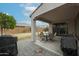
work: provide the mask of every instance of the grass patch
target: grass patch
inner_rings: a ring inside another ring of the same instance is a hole
[[[14,34],[14,37],[15,35],[18,39],[19,40],[30,39],[31,39],[31,33],[20,33],[18,34]]]
[[[20,40],[24,40],[31,39],[31,37],[17,37],[19,41]]]

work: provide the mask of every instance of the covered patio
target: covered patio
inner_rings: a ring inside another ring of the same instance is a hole
[[[78,26],[79,24],[79,19],[78,21],[79,17],[79,4],[71,3],[63,3],[65,4],[61,3],[49,3],[51,4],[47,3],[43,3],[45,4],[41,4],[31,15],[32,23],[31,27],[32,25],[32,39],[34,43],[35,41],[38,45],[43,46],[41,45],[40,44],[37,40],[36,35],[36,21],[38,20],[43,21],[49,23],[49,32],[53,33],[54,35],[55,31],[59,36],[59,34],[72,34],[77,36],[78,38],[79,36],[79,30],[78,32],[79,28]],[[63,27],[65,29],[63,33],[57,30],[56,32],[55,29],[56,28],[57,29],[57,27]],[[60,43],[56,45],[59,45],[55,47],[58,49],[59,51],[60,47],[59,49],[60,46]],[[49,46],[48,49],[52,47],[50,44],[52,43],[46,45],[47,46],[48,45]],[[65,26],[61,25],[63,24],[67,24]],[[61,39],[58,39],[59,43],[60,41],[59,40]],[[62,54],[61,52],[60,55]],[[53,43],[55,42],[51,42]]]
[[[36,40],[35,44],[51,52],[59,56],[62,56],[63,54],[60,47],[60,40],[50,41],[42,41]]]

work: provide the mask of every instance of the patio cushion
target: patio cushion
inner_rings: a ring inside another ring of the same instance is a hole
[[[0,55],[17,55],[18,52],[17,47],[17,37],[7,36],[0,36]],[[8,54],[5,54],[6,53]]]
[[[66,48],[77,49],[77,38],[73,36],[69,35],[71,36],[66,35],[66,36],[61,37],[61,48]]]

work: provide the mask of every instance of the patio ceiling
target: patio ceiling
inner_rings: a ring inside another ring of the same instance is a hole
[[[65,4],[57,8],[51,10],[40,15],[36,17],[35,16],[35,20],[39,20],[51,23],[63,22],[68,20],[71,19],[75,18],[77,14],[79,11],[79,4],[73,4],[75,3],[71,4]]]

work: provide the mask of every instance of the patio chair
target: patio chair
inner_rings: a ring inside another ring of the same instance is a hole
[[[45,37],[43,32],[41,32],[39,36],[41,40],[41,41],[45,40]]]
[[[77,38],[75,36],[71,35],[63,35],[61,38],[61,50],[63,51],[63,55],[68,56],[77,56],[78,54],[78,47]]]
[[[40,35],[40,39],[43,41],[48,41],[50,38],[48,33],[45,33],[41,32]]]
[[[53,41],[53,37],[54,37],[53,33],[49,33],[49,40]]]

